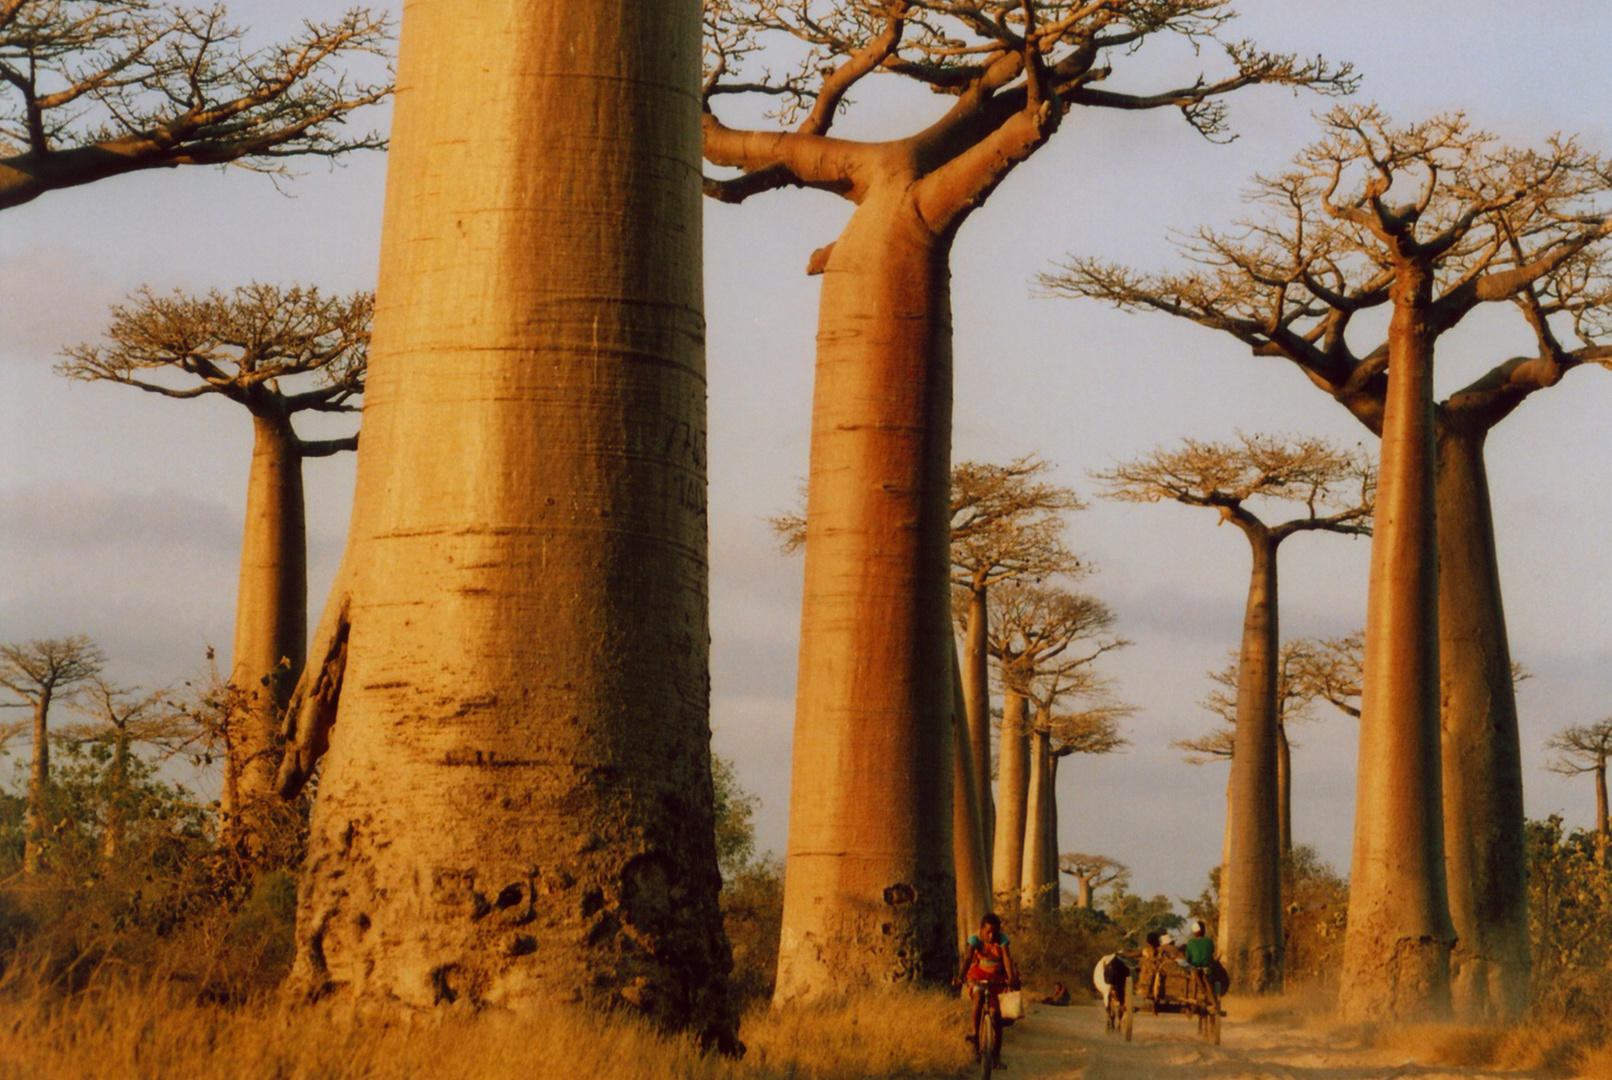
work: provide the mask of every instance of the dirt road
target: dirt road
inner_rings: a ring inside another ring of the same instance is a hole
[[[1502,1080],[1527,1080],[1532,1074],[1487,1071],[1420,1065],[1405,1055],[1355,1047],[1328,1047],[1317,1035],[1259,1022],[1224,1023],[1221,1046],[1206,1045],[1196,1037],[1195,1023],[1182,1016],[1137,1015],[1131,1044],[1105,1033],[1103,1013],[1096,1007],[1055,1008],[1032,1005],[1031,1015],[1011,1028],[1003,1047],[1008,1069],[998,1075],[1004,1080],[1310,1080]]]

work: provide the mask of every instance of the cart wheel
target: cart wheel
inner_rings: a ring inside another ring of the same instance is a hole
[[[1133,1024],[1136,1007],[1136,996],[1137,988],[1136,981],[1133,977],[1128,984],[1123,1021],[1123,1029],[1125,1042],[1132,1042]]]
[[[1213,1045],[1217,1046],[1221,1045],[1221,1030],[1220,1019],[1217,1008],[1209,1017]]]

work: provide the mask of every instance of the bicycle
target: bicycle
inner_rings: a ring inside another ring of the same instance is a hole
[[[976,1062],[980,1064],[982,1080],[990,1080],[999,1056],[1003,1026],[1001,1017],[999,995],[1002,984],[969,980],[963,984],[970,988],[971,999],[976,989],[983,990],[987,996],[979,1015],[981,1022],[976,1025],[973,1042]]]

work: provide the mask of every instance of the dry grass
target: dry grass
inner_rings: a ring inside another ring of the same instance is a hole
[[[703,1055],[689,1040],[663,1037],[628,1017],[596,1017],[562,1009],[537,1017],[454,1012],[363,1020],[333,1008],[289,1009],[269,1003],[231,1009],[187,1003],[147,986],[89,993],[66,1000],[37,997],[0,1006],[0,1080],[148,1080],[171,1077],[199,1080],[397,1080],[450,1075],[458,1080],[522,1080],[544,1074],[663,1080],[835,1080],[960,1076],[966,1069],[962,1006],[953,998],[929,994],[881,994],[809,1009],[753,1012],[740,1033],[751,1049],[741,1062]]]

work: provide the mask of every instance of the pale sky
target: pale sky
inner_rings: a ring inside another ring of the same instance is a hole
[[[1070,544],[1099,567],[1081,586],[1109,602],[1135,646],[1102,662],[1138,712],[1126,754],[1066,761],[1059,774],[1062,848],[1107,853],[1131,865],[1135,891],[1195,897],[1220,856],[1225,766],[1187,766],[1168,742],[1203,732],[1211,718],[1197,704],[1239,637],[1249,560],[1243,536],[1193,508],[1101,503],[1087,474],[1186,436],[1223,439],[1236,431],[1317,433],[1353,446],[1366,432],[1281,360],[1253,360],[1230,339],[1159,316],[1128,316],[1091,303],[1032,298],[1031,277],[1068,253],[1100,256],[1152,271],[1176,265],[1170,231],[1233,222],[1248,178],[1280,169],[1315,133],[1316,97],[1257,87],[1232,98],[1233,144],[1208,145],[1173,114],[1072,113],[1052,142],[1011,176],[964,228],[953,257],[956,378],[954,458],[999,462],[1033,450],[1059,465],[1058,478],[1094,501],[1071,521]],[[251,431],[243,410],[223,400],[171,401],[119,386],[69,384],[50,371],[62,346],[96,339],[110,305],[137,288],[229,289],[253,280],[345,291],[374,286],[385,158],[370,153],[334,170],[316,162],[284,187],[240,170],[188,169],[126,177],[54,194],[0,214],[0,641],[89,633],[105,647],[118,680],[152,686],[194,676],[211,644],[227,667]],[[803,275],[808,255],[838,234],[850,205],[821,193],[779,191],[737,208],[707,203],[714,744],[763,802],[758,819],[762,847],[784,851],[801,561],[777,554],[763,518],[794,506],[805,467],[818,280]],[[1612,528],[1612,465],[1598,419],[1612,406],[1612,373],[1590,368],[1532,399],[1491,436],[1489,457],[1513,655],[1534,674],[1520,689],[1528,814],[1591,823],[1591,785],[1545,772],[1543,742],[1557,729],[1612,714],[1612,585],[1602,567]],[[1612,4],[1581,2],[1244,0],[1233,32],[1270,48],[1354,61],[1365,79],[1356,100],[1374,100],[1404,123],[1454,109],[1518,145],[1562,130],[1611,153]],[[1319,721],[1295,731],[1295,837],[1347,873],[1353,800],[1354,722],[1318,709]],[[1284,634],[1345,634],[1363,621],[1368,541],[1303,535],[1283,546]],[[351,455],[308,463],[312,613],[319,612],[342,545],[353,474]],[[1509,307],[1459,329],[1441,343],[1438,384],[1444,394],[1532,343]],[[837,131],[870,137],[913,130],[941,106],[925,93],[868,91]],[[335,17],[345,5],[318,0],[234,2],[240,22],[283,33],[299,17]],[[1152,63],[1175,85],[1198,71],[1190,53],[1162,51]]]

